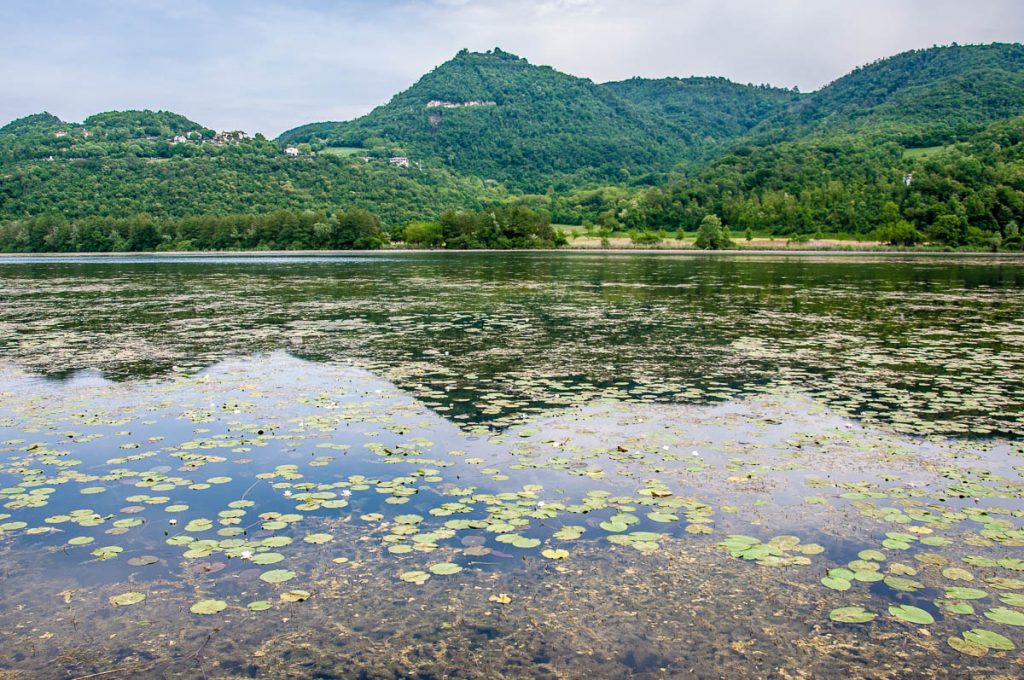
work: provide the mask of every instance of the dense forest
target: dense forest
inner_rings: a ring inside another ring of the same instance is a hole
[[[610,187],[572,192],[552,198],[550,208],[556,222],[594,224],[613,229],[654,229],[695,231],[706,214],[716,214],[733,229],[781,235],[812,234],[824,232],[861,235],[906,246],[927,241],[955,246],[1020,248],[1019,225],[1024,223],[1024,116],[996,123],[961,143],[909,151],[892,142],[877,144],[851,134],[769,145],[739,147],[688,178],[678,177],[662,186],[642,190]]]
[[[394,238],[414,246],[457,249],[484,248],[506,249],[551,248],[566,244],[566,239],[552,228],[548,214],[522,205],[506,205],[480,210],[447,210],[434,222],[410,222],[393,235],[388,233],[377,216],[361,207],[336,212],[281,210],[262,215],[239,214],[235,215],[155,218],[146,214],[125,218],[91,217],[71,220],[48,215],[0,224],[0,252],[33,253],[58,252],[147,252],[229,250],[373,250],[382,248]]]
[[[372,210],[389,224],[398,224],[454,206],[479,208],[508,196],[502,188],[474,177],[458,175],[436,163],[407,168],[326,153],[287,156],[279,144],[257,135],[252,138],[240,132],[216,133],[181,116],[169,112],[128,111],[96,115],[79,125],[67,124],[48,114],[39,114],[15,121],[0,130],[0,220],[45,215],[68,217],[132,217],[141,213],[156,217],[178,217],[199,215],[264,214],[280,209],[329,210],[348,206]]]
[[[517,190],[544,191],[551,185],[562,186],[575,183],[621,181],[632,174],[669,170],[677,160],[692,156],[695,150],[691,133],[669,128],[653,112],[616,96],[588,80],[567,75],[548,67],[536,66],[508,52],[497,50],[484,54],[465,51],[428,74],[410,88],[366,116],[347,123],[314,124],[287,132],[279,139],[285,143],[308,142],[316,149],[323,146],[370,147],[390,143],[394,153],[439,159],[458,173],[498,180]]]
[[[47,113],[27,116],[0,129],[0,249],[19,251],[224,248],[334,248],[354,245],[339,227],[343,216],[372,214],[380,233],[359,243],[371,248],[388,241],[452,247],[531,247],[559,243],[554,224],[591,225],[605,233],[696,232],[709,214],[734,233],[774,234],[789,238],[839,233],[895,244],[1020,250],[1020,226],[1024,217],[1024,46],[997,44],[920,49],[866,65],[813,93],[706,78],[633,79],[601,85],[536,65],[500,50],[484,53],[462,52],[365,117],[344,123],[316,123],[289,131],[275,141],[238,131],[216,132],[176,113],[145,111],[107,112],[73,125]]]

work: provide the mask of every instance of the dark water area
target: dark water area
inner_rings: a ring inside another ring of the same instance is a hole
[[[389,253],[355,257],[3,258],[0,266],[0,677],[580,677],[1018,677],[1024,640],[1024,261],[1010,258],[826,256],[595,255],[571,253]]]

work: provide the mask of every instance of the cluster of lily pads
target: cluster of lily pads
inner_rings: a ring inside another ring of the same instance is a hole
[[[856,560],[823,567],[822,586],[852,596],[874,583],[918,598],[943,578],[950,583],[926,610],[924,600],[889,605],[889,619],[930,626],[937,616],[982,616],[994,625],[1023,626],[1022,581],[1007,574],[1024,570],[1024,561],[1010,555],[967,554],[958,559],[985,574],[980,578],[947,556],[967,546],[979,551],[1022,545],[1020,484],[1006,476],[1020,470],[954,464],[959,456],[982,454],[963,444],[934,450],[928,487],[889,470],[868,481],[807,475],[816,453],[871,442],[875,454],[908,468],[919,463],[917,447],[845,430],[788,435],[779,442],[712,444],[668,426],[677,411],[649,410],[606,400],[606,415],[570,409],[559,425],[543,420],[490,434],[486,443],[428,417],[422,406],[378,385],[365,386],[348,374],[349,383],[298,397],[294,388],[200,406],[206,395],[238,389],[235,379],[185,378],[156,390],[148,403],[135,393],[137,417],[125,416],[117,387],[105,387],[90,410],[44,407],[39,398],[4,416],[3,427],[20,430],[22,436],[2,441],[0,541],[25,535],[50,537],[62,552],[88,554],[86,562],[125,559],[132,567],[155,567],[162,559],[139,551],[154,551],[142,536],[153,523],[166,533],[161,542],[179,550],[180,568],[211,576],[225,568],[223,560],[263,568],[257,578],[275,593],[245,604],[253,613],[315,597],[306,572],[311,559],[347,564],[352,540],[338,541],[331,523],[350,520],[399,581],[413,585],[486,567],[479,558],[517,550],[546,564],[573,558],[573,541],[595,539],[643,554],[659,553],[667,540],[698,541],[727,522],[733,529],[754,511],[768,511],[771,486],[800,473],[805,505],[816,513],[845,508],[873,527],[878,547],[862,549]],[[759,567],[810,567],[829,558],[825,547],[788,533],[763,539],[730,532],[718,544],[731,555]],[[974,627],[949,640],[950,647],[965,654],[1007,650],[1000,633]],[[747,427],[744,436],[784,426],[781,419],[726,414],[714,417],[716,426]],[[832,610],[835,623],[866,623],[880,617],[865,600]],[[215,615],[233,605],[226,600],[201,597],[188,608],[196,615]],[[128,607],[146,602],[146,593],[130,590],[111,596],[111,606]],[[602,430],[592,440],[572,433],[612,419],[615,441]],[[90,458],[106,440],[131,453],[96,461]],[[186,423],[192,428],[186,437],[157,434],[163,421]],[[288,394],[291,412],[272,413],[274,397]],[[974,609],[998,590],[1000,603]],[[96,508],[67,509],[80,497]],[[51,503],[62,507],[57,514],[43,516]],[[111,540],[124,535],[127,548]],[[527,481],[540,474],[547,483]],[[282,454],[298,462],[278,462]]]

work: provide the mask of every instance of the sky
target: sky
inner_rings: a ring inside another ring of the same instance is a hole
[[[716,75],[738,81],[815,90],[860,65],[910,49],[953,43],[1018,42],[1024,39],[1024,0],[244,0],[0,0],[0,124],[44,110],[76,123],[93,113],[117,109],[169,109],[218,130],[239,129],[273,135],[307,122],[351,119],[385,102],[463,48],[480,51],[498,47],[535,62],[599,82],[633,77]]]

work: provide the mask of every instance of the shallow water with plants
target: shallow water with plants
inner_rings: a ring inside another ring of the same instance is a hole
[[[1024,261],[1001,257],[600,255],[565,253],[385,254],[356,257],[4,258],[0,269],[0,677],[310,678],[663,677],[1019,677],[1024,650]]]

